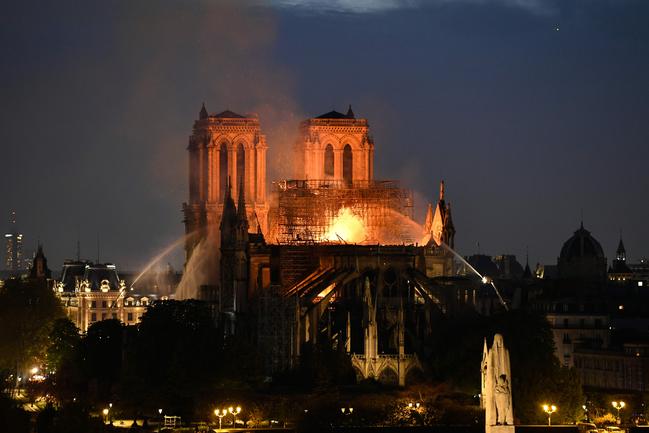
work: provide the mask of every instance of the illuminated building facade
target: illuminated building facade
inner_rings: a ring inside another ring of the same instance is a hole
[[[132,294],[126,287],[125,282],[119,278],[115,264],[96,264],[86,261],[68,261],[64,262],[60,280],[55,282],[54,289],[61,301],[68,317],[74,322],[81,332],[86,332],[89,326],[98,321],[110,319],[118,319],[126,325],[133,325],[139,323],[143,314],[152,300],[151,297]]]
[[[5,242],[5,266],[7,270],[15,273],[24,269],[23,256],[23,234],[18,232],[16,225],[16,216],[13,210],[10,217],[10,231],[4,234]]]
[[[295,178],[274,182],[270,208],[265,195],[265,142],[256,117],[244,117],[228,111],[210,116],[204,108],[195,124],[189,147],[190,201],[184,205],[186,232],[207,232],[218,226],[220,261],[214,282],[199,288],[200,297],[211,303],[217,319],[226,333],[249,337],[258,348],[270,374],[293,366],[308,345],[324,342],[349,355],[359,378],[371,378],[403,386],[422,370],[416,353],[430,337],[432,316],[449,312],[477,298],[470,287],[463,288],[464,296],[459,296],[450,280],[455,274],[453,255],[440,244],[454,245],[455,231],[449,207],[445,200],[443,182],[437,206],[430,208],[429,223],[423,227],[412,220],[413,196],[395,181],[375,180],[373,167],[374,147],[367,119],[357,118],[350,108],[346,114],[333,111],[301,122],[294,150]],[[187,244],[188,259],[197,241],[189,240]]]
[[[266,137],[261,131],[258,117],[254,115],[241,115],[228,110],[215,114],[208,114],[204,104],[189,139],[189,201],[183,205],[185,229],[188,236],[186,246],[186,259],[189,260],[192,252],[198,242],[209,234],[217,235],[223,211],[223,203],[229,186],[234,197],[238,197],[240,188],[247,206],[248,219],[265,231],[267,223],[268,205],[266,194]]]
[[[374,142],[369,133],[369,125],[367,119],[356,118],[350,106],[346,114],[335,111],[329,112],[314,118],[307,119],[300,124],[300,137],[295,145],[295,179],[302,179],[331,180],[351,184],[355,181],[367,182],[373,180],[373,172]]]

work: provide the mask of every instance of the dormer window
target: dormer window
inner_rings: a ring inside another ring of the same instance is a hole
[[[100,290],[103,292],[108,292],[110,289],[109,282],[107,279],[103,279],[100,284]]]

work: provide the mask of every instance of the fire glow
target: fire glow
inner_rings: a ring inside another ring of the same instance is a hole
[[[364,242],[366,240],[367,236],[365,225],[362,218],[354,213],[350,208],[344,207],[339,210],[337,215],[331,222],[326,236],[326,240],[333,241],[341,241],[355,244]]]

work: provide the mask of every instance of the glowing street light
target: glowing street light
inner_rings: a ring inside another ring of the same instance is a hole
[[[621,422],[620,414],[620,410],[624,408],[626,404],[625,403],[624,401],[618,401],[620,402],[614,401],[613,400],[612,405],[617,411],[617,423],[620,424]]]
[[[420,408],[420,403],[418,402],[414,403],[414,405],[412,402],[408,403],[408,408],[412,410],[412,409],[417,410]]]
[[[552,413],[556,412],[557,410],[557,406],[553,405],[544,404],[542,407],[545,413],[546,412],[548,415],[548,426],[551,426],[551,419]]]
[[[214,411],[215,417],[216,415],[219,419],[219,430],[223,429],[222,428],[222,418],[227,415],[228,411],[225,409],[219,410],[221,409],[215,409]]]
[[[236,428],[236,417],[241,411],[241,407],[239,406],[235,407],[237,408],[229,407],[228,412],[233,415],[233,428]]]
[[[352,407],[347,408],[343,407],[341,409],[341,413],[344,415],[351,415],[353,412],[354,408]]]
[[[102,412],[104,416],[104,421],[106,424],[108,420],[109,408],[104,408]]]

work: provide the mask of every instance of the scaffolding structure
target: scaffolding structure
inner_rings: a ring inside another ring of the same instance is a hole
[[[270,227],[269,238],[270,242],[280,244],[290,244],[319,243],[331,241],[327,236],[331,224],[342,208],[347,208],[355,215],[362,219],[367,236],[362,244],[401,244],[414,242],[412,231],[413,202],[412,191],[405,189],[401,189],[397,181],[355,181],[351,182],[331,180],[284,180],[273,183],[274,205],[271,210],[269,218]]]

